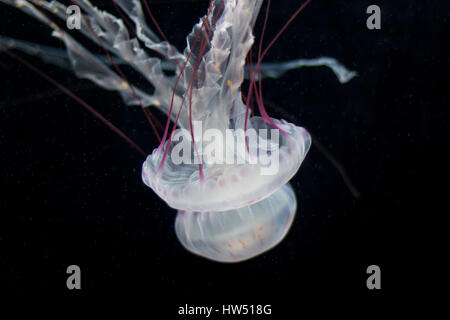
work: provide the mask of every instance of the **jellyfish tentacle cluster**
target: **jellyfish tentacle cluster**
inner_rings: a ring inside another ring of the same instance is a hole
[[[27,13],[53,29],[53,35],[65,43],[67,57],[50,48],[38,54],[56,56],[55,64],[69,60],[76,76],[91,80],[103,88],[119,92],[125,104],[158,108],[168,116],[166,131],[160,146],[147,157],[142,168],[142,181],[171,207],[178,210],[175,225],[176,236],[187,250],[209,259],[222,262],[235,262],[249,259],[270,249],[283,239],[291,225],[297,209],[297,200],[289,181],[296,174],[311,145],[311,137],[305,129],[282,120],[250,115],[242,97],[241,86],[246,75],[246,58],[254,42],[252,30],[263,0],[211,0],[208,12],[195,26],[188,36],[186,49],[181,53],[169,43],[160,39],[146,24],[144,10],[139,0],[115,0],[134,25],[136,35],[132,37],[124,22],[108,12],[99,10],[86,0],[74,1],[82,8],[85,19],[79,32],[111,53],[115,59],[130,66],[141,74],[154,88],[153,94],[131,87],[129,83],[111,69],[108,61],[92,53],[41,11],[47,11],[60,20],[65,20],[66,7],[57,1],[27,0],[0,0]],[[260,75],[253,74],[251,81],[264,76],[277,77],[287,70],[304,66],[324,65],[330,67],[343,83],[355,76],[330,57],[312,60],[300,60],[286,64],[259,65]],[[14,49],[14,41],[0,36],[0,44]],[[18,41],[15,48],[30,52],[30,44]],[[167,75],[162,68],[175,70],[175,75]],[[158,57],[150,55],[149,50],[164,57],[164,62]],[[167,131],[170,120],[174,123],[172,132]]]

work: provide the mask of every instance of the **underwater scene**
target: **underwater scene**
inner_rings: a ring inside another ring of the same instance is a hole
[[[431,172],[429,147],[436,143],[430,132],[446,128],[446,124],[431,125],[433,107],[449,105],[443,100],[432,102],[447,86],[438,76],[423,76],[446,59],[439,39],[445,31],[438,16],[441,6],[413,1],[373,1],[153,0],[74,1],[0,0],[0,147],[0,294],[21,299],[49,297],[152,297],[148,305],[164,319],[286,318],[298,314],[302,301],[337,297],[358,297],[371,305],[406,287],[403,269],[412,246],[407,225],[422,210],[421,187]]]

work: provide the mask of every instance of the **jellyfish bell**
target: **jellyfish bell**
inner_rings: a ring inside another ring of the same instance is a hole
[[[172,157],[172,150],[177,147],[177,143],[166,144],[165,148],[170,148],[167,158],[163,161],[164,152],[156,150],[148,156],[143,165],[142,176],[144,183],[152,189],[173,208],[186,211],[223,211],[237,209],[261,200],[269,196],[292,178],[298,170],[311,145],[311,137],[305,129],[286,122],[272,119],[286,134],[280,135],[278,144],[272,147],[278,149],[269,156],[269,164],[258,161],[252,161],[251,156],[266,153],[260,149],[269,142],[258,141],[256,146],[252,145],[249,147],[255,151],[248,153],[244,139],[235,139],[234,148],[235,152],[247,153],[247,158],[244,153],[240,159],[247,159],[246,163],[239,164],[239,155],[234,154],[233,163],[208,164],[204,162],[202,167],[204,178],[200,179],[199,166],[195,162],[196,156],[194,148],[191,148],[190,163],[175,164]],[[259,117],[252,117],[250,121],[252,128],[257,128],[257,132],[262,129],[269,130],[276,130],[270,124]],[[162,161],[164,163],[162,170],[158,170]],[[271,165],[276,161],[278,165]],[[224,141],[230,144],[228,139]],[[259,136],[260,140],[264,138]]]
[[[176,235],[183,246],[190,252],[215,261],[226,262],[239,262],[249,259],[267,251],[275,246],[284,238],[292,224],[297,208],[297,201],[293,190],[290,184],[285,184],[270,196],[263,200],[242,208],[217,212],[196,212],[178,211],[175,223]]]

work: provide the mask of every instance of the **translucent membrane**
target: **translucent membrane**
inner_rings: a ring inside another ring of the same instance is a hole
[[[294,218],[297,207],[297,202],[291,186],[287,183],[266,199],[245,207],[233,210],[214,212],[193,212],[179,211],[175,223],[175,228],[178,239],[186,249],[196,254],[212,260],[223,262],[237,262],[249,259],[270,249],[276,245],[284,238],[290,227]]]

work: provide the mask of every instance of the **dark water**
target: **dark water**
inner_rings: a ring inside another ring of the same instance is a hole
[[[328,68],[313,68],[291,71],[278,80],[265,80],[263,88],[269,114],[289,120],[304,127],[338,160],[361,195],[355,199],[336,169],[315,144],[292,182],[299,202],[297,215],[289,234],[277,247],[258,257],[238,264],[220,264],[193,255],[182,248],[174,233],[175,210],[171,209],[141,182],[140,173],[143,157],[76,103],[20,64],[4,54],[0,55],[1,84],[0,89],[0,189],[0,290],[1,294],[31,298],[41,296],[157,296],[149,304],[164,311],[168,319],[185,303],[200,305],[230,303],[273,304],[273,318],[299,310],[306,297],[325,302],[327,298],[361,299],[371,304],[405,293],[421,279],[420,273],[411,281],[411,263],[420,261],[420,244],[409,224],[427,211],[422,194],[428,178],[433,172],[431,148],[439,143],[431,136],[447,128],[448,100],[444,97],[450,83],[435,73],[449,57],[440,38],[447,37],[448,28],[442,27],[444,10],[434,2],[426,4],[419,1],[336,1],[332,3],[312,1],[268,54],[266,61],[280,61],[299,58],[334,57],[360,76],[342,86]],[[125,132],[148,152],[157,146],[157,141],[139,108],[123,107],[119,95],[98,88],[36,58],[20,55],[74,91]],[[206,9],[206,1],[154,3],[154,13],[171,41],[183,49],[185,35]],[[56,46],[58,41],[48,38],[49,30],[9,7],[0,5],[1,34]],[[266,40],[272,38],[298,5],[285,0],[273,4]],[[70,292],[66,287],[66,267],[72,264],[80,265],[82,272],[82,290]],[[382,29],[373,31],[366,29],[366,7],[375,3],[382,8]],[[368,291],[366,268],[373,263],[381,268],[382,290]]]

